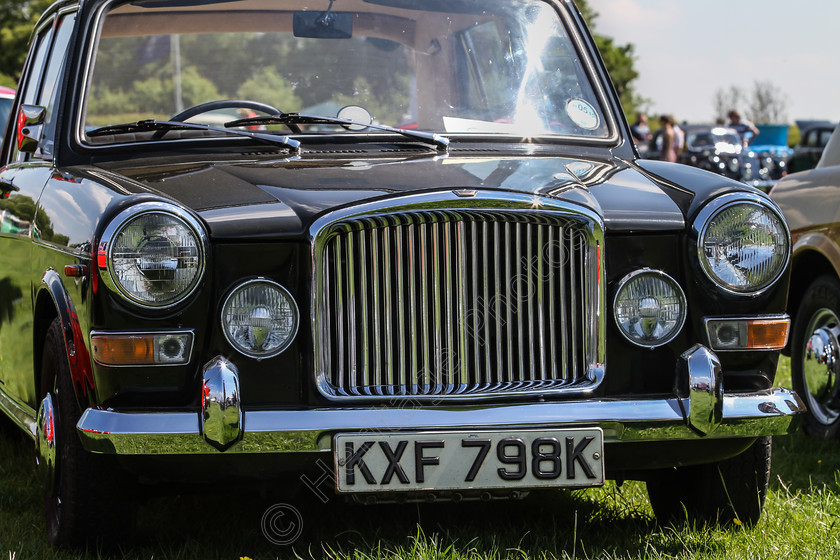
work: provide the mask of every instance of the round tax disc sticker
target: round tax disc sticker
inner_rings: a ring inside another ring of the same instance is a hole
[[[581,128],[588,130],[598,129],[600,122],[599,116],[593,107],[587,102],[581,99],[572,99],[567,103],[566,108],[567,114],[574,123]]]

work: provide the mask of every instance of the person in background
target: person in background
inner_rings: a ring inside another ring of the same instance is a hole
[[[660,159],[672,162],[676,162],[678,152],[677,147],[677,136],[675,130],[675,121],[673,117],[669,115],[662,115],[659,120],[662,130],[661,136],[662,140],[661,154]]]
[[[651,134],[647,117],[644,113],[637,113],[635,122],[630,126],[631,134],[637,146],[646,146],[650,140]]]
[[[733,109],[728,114],[730,121],[728,126],[736,130],[741,137],[744,146],[748,146],[751,141],[758,135],[759,131],[755,124],[748,120],[742,119],[738,111]]]
[[[683,150],[685,146],[685,133],[681,127],[675,123],[677,122],[672,115],[671,120],[673,124],[675,139],[675,152],[679,155]],[[682,124],[686,124],[685,120]]]

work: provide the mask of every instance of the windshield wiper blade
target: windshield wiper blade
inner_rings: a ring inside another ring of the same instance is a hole
[[[354,127],[359,130],[370,128],[399,134],[412,139],[421,141],[435,146],[441,152],[447,151],[450,143],[449,138],[438,134],[398,128],[379,124],[366,123],[335,117],[329,117],[296,113],[283,113],[275,115],[261,116],[239,119],[225,123],[225,128],[250,125],[268,125],[275,124],[288,125],[311,124],[333,124],[348,127]]]
[[[117,134],[124,134],[140,132],[180,130],[198,130],[219,132],[225,134],[247,137],[274,145],[287,146],[291,153],[298,154],[300,149],[300,142],[287,136],[268,134],[258,132],[216,127],[202,124],[185,122],[152,120],[151,119],[128,123],[104,126],[87,132],[88,136],[93,137]]]

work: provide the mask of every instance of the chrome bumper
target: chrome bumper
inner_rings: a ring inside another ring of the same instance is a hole
[[[792,430],[794,417],[806,409],[794,391],[778,388],[751,393],[724,394],[719,361],[707,348],[697,345],[682,355],[679,382],[686,397],[623,399],[581,399],[570,401],[517,404],[476,404],[406,407],[376,406],[289,410],[243,410],[239,403],[238,376],[235,366],[222,358],[216,358],[204,367],[205,387],[202,411],[197,412],[122,412],[92,408],[85,410],[77,426],[84,447],[91,452],[132,455],[167,454],[330,452],[335,433],[501,429],[519,430],[593,426],[602,427],[605,443],[681,440],[779,435]]]

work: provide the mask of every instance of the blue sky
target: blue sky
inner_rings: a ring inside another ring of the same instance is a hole
[[[840,121],[840,42],[836,38],[840,30],[840,0],[588,0],[589,5],[600,14],[595,24],[596,32],[613,37],[619,43],[633,43],[636,48],[636,69],[641,73],[635,84],[637,91],[651,101],[651,114],[671,113],[679,120],[695,122],[709,121],[714,117],[713,98],[716,91],[735,85],[749,92],[756,81],[771,81],[786,95],[788,121],[812,117]]]

